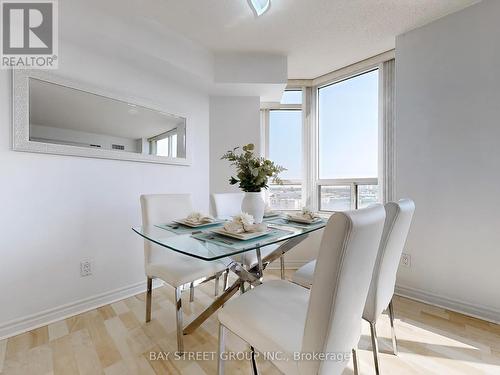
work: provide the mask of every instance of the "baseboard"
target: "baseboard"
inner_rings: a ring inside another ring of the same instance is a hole
[[[497,324],[500,324],[500,311],[486,306],[477,305],[462,301],[452,299],[432,293],[417,289],[400,285],[396,285],[395,294],[432,305],[443,308]]]
[[[76,315],[83,313],[108,304],[113,303],[137,294],[145,292],[147,282],[143,281],[121,288],[113,290],[46,310],[41,312],[13,320],[0,324],[0,340],[20,334],[52,323]],[[162,280],[154,280],[153,287],[158,287],[163,285]]]

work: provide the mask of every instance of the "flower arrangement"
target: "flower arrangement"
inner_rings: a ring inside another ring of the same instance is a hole
[[[254,144],[248,144],[242,147],[243,152],[238,153],[239,146],[227,152],[221,157],[221,161],[225,159],[230,161],[232,165],[236,167],[237,174],[236,177],[231,176],[229,181],[231,185],[239,184],[239,188],[245,192],[259,192],[263,189],[267,189],[269,179],[276,184],[282,183],[278,176],[282,172],[286,170],[284,167],[277,165],[273,162],[265,158],[254,155]]]

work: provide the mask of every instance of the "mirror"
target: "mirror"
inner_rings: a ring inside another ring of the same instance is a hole
[[[93,89],[72,87],[65,80],[49,77],[47,73],[33,73],[15,72],[14,77],[14,149],[17,150],[105,158],[131,160],[187,165],[186,134],[186,118],[173,115],[138,104],[134,101],[115,99],[107,95],[96,94]]]
[[[113,99],[37,79],[29,78],[29,127],[29,141],[62,144],[83,147],[130,152],[176,158],[185,158],[185,119],[153,110],[137,105]]]

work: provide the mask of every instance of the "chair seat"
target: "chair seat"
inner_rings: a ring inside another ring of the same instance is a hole
[[[150,263],[145,264],[145,272],[148,277],[157,278],[161,279],[173,287],[177,287],[205,277],[208,277],[220,272],[224,271],[227,267],[223,261],[206,261],[170,251],[161,248],[155,251]]]
[[[248,268],[250,268],[254,266],[258,263],[256,251],[252,250],[244,253],[230,257],[235,261],[242,264]],[[278,248],[281,244],[276,244],[272,245],[268,245],[261,248],[261,257],[263,258],[270,254]]]
[[[307,288],[311,287],[313,282],[314,272],[316,265],[316,260],[314,260],[304,265],[297,270],[292,277],[292,281],[297,284],[301,285]]]
[[[293,353],[301,351],[303,335],[308,307],[309,290],[283,280],[274,280],[265,283],[226,303],[218,314],[219,321],[226,327],[254,347],[259,352],[279,352],[289,356],[290,360],[272,361],[284,374],[298,374],[297,362],[293,360]]]

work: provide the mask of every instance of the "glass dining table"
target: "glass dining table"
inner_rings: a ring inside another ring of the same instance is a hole
[[[267,231],[263,235],[253,239],[241,240],[217,233],[224,225],[224,220],[199,228],[193,228],[174,222],[158,224],[131,228],[134,232],[168,251],[172,251],[206,261],[213,261],[217,260],[225,263],[227,270],[237,275],[236,281],[226,288],[203,312],[184,328],[184,334],[190,334],[215,312],[239,290],[244,291],[245,283],[253,287],[261,285],[264,270],[267,266],[304,240],[309,234],[325,227],[327,218],[322,218],[311,224],[293,222],[284,217],[279,216],[263,219],[267,226]],[[237,256],[249,252],[255,252],[257,261],[255,265],[245,267],[239,260]],[[265,257],[261,255],[261,249],[267,246],[273,246],[274,251],[266,251]]]

